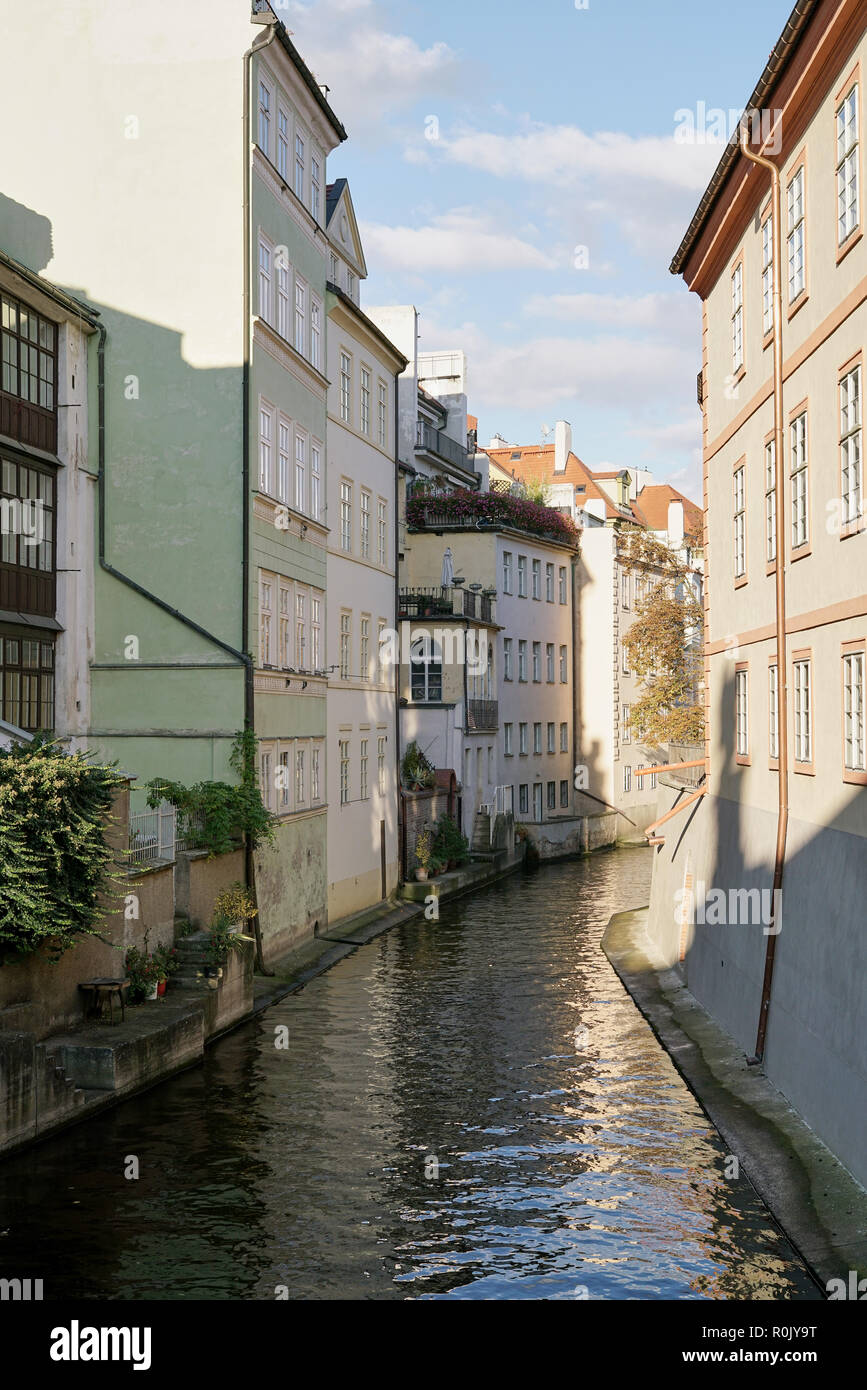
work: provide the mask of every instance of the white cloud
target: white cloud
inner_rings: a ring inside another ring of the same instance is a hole
[[[418,227],[363,223],[361,229],[368,261],[388,268],[389,272],[402,271],[425,273],[443,271],[455,273],[513,269],[554,269],[557,262],[530,242],[467,210],[456,209],[433,219],[426,225]]]
[[[531,317],[546,317],[555,320],[590,324],[617,329],[626,327],[664,330],[671,334],[697,328],[698,308],[686,295],[654,293],[640,296],[618,296],[586,292],[571,294],[533,295],[525,303],[524,312]]]
[[[688,382],[692,359],[688,350],[658,341],[640,341],[615,335],[582,339],[563,337],[538,337],[513,346],[489,342],[485,353],[471,358],[472,397],[485,407],[500,406],[531,410],[569,400],[595,407],[609,405],[619,410],[663,406],[682,393],[684,381]]]

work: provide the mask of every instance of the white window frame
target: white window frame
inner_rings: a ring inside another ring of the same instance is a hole
[[[307,334],[307,301],[308,291],[306,283],[296,275],[295,284],[294,341],[295,348],[303,357],[308,357]]]
[[[260,149],[270,160],[271,130],[271,109],[273,102],[273,87],[260,73],[259,82],[257,140]]]
[[[793,716],[794,738],[794,759],[795,763],[812,764],[813,757],[812,708],[812,662],[810,657],[793,660]]]
[[[773,329],[774,296],[773,275],[773,212],[771,211],[764,220],[761,227],[762,259],[762,321],[763,333],[766,337]]]
[[[736,580],[745,577],[747,572],[746,547],[746,467],[743,463],[733,472],[733,548],[734,576]]]
[[[735,671],[735,702],[736,724],[736,754],[740,757],[749,757],[749,673],[747,669],[741,669]]]
[[[778,669],[776,663],[769,663],[768,670],[768,738],[769,758],[773,761],[778,761],[779,755],[779,702]]]
[[[731,330],[732,352],[732,369],[736,374],[744,364],[743,337],[743,262],[739,261],[732,271],[731,280]]]
[[[273,252],[271,245],[267,239],[260,233],[258,243],[259,302],[258,307],[259,317],[268,324],[273,326],[273,285],[272,274]]]
[[[838,107],[836,113],[836,148],[837,226],[838,246],[843,246],[860,225],[860,112],[859,83],[855,82]]]
[[[344,350],[340,351],[340,407],[341,419],[348,424],[352,424],[352,356]]]
[[[768,564],[775,563],[777,550],[776,539],[776,475],[775,440],[771,439],[765,446],[765,515],[766,525],[765,530],[766,560]]]
[[[352,553],[352,522],[353,500],[353,487],[352,482],[343,478],[340,483],[340,535],[341,549],[346,553]]]
[[[800,165],[787,185],[787,240],[788,296],[791,305],[806,288],[805,198],[804,165]]]
[[[273,443],[275,412],[274,407],[260,398],[259,407],[259,490],[267,495],[272,495],[273,481]]]
[[[791,545],[793,550],[809,543],[809,480],[808,413],[805,409],[790,422],[789,432],[790,444]]]
[[[859,363],[840,378],[839,389],[840,415],[840,461],[842,504],[842,521],[844,526],[854,524],[863,514],[863,452],[861,396],[861,364]]]
[[[867,726],[865,722],[865,678],[867,663],[864,650],[843,653],[844,762],[846,772],[867,772]]]

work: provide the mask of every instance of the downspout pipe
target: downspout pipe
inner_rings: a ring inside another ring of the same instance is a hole
[[[244,173],[243,200],[243,290],[242,425],[242,644],[245,654],[250,652],[250,477],[249,457],[250,447],[250,389],[252,322],[251,301],[251,225],[252,201],[251,110],[251,71],[254,56],[270,45],[276,39],[278,19],[270,13],[267,18],[267,33],[248,48],[243,58],[243,117],[242,121]],[[252,656],[246,655],[245,660],[245,726],[255,731],[254,672]],[[256,968],[263,975],[274,975],[265,965],[259,913],[253,918],[256,949]],[[245,836],[244,853],[246,886],[255,895],[255,873],[253,852],[249,837]]]
[[[399,600],[400,586],[400,454],[399,371],[394,373],[394,405],[393,409],[394,451],[394,630],[397,637],[395,669],[393,679],[395,750],[396,824],[398,855],[398,883],[404,882],[405,846],[405,820],[401,781],[400,718],[401,640],[402,631]]]
[[[781,183],[779,169],[773,161],[750,150],[747,124],[743,124],[740,131],[741,151],[747,159],[771,172],[773,235],[772,241],[774,414],[775,462],[776,557],[775,573],[777,690],[778,698],[777,732],[778,742],[778,812],[774,868],[771,918],[769,925],[755,1055],[749,1062],[754,1065],[763,1061],[771,999],[776,943],[781,924],[777,919],[783,879],[789,812],[788,707],[786,649],[785,523],[783,448],[782,286]]]

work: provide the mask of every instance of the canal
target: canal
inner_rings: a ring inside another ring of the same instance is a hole
[[[611,913],[647,902],[651,860],[647,850],[627,849],[520,875],[443,908],[438,923],[416,919],[384,935],[217,1044],[201,1066],[0,1166],[0,1276],[42,1277],[47,1299],[816,1299],[818,1289],[745,1178],[728,1178],[726,1149],[610,967],[598,944]]]

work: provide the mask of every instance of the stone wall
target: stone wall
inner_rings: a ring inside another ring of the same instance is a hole
[[[211,924],[216,897],[234,883],[244,881],[244,852],[240,849],[210,858],[206,851],[179,851],[175,867],[175,914],[187,918],[195,928],[205,928]]]
[[[618,815],[613,811],[604,814],[544,822],[540,824],[523,822],[529,840],[535,845],[541,860],[548,861],[586,854],[616,844]]]
[[[431,828],[441,816],[449,814],[449,808],[452,802],[448,785],[419,791],[402,791],[403,813],[403,856],[402,875],[405,881],[414,881],[417,864],[415,849],[418,837],[424,829]]]

